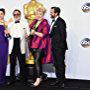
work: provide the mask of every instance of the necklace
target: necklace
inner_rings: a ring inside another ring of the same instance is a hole
[[[0,25],[4,25],[4,20],[0,20]]]

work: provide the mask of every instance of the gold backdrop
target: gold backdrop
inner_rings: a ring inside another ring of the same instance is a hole
[[[43,5],[35,0],[31,0],[31,1],[25,4],[24,3],[24,7],[23,5],[25,20],[26,18],[28,23],[30,26],[31,22],[35,19],[35,13],[38,8],[43,7]],[[34,64],[34,59],[32,54],[31,51],[29,55],[27,59],[26,57],[26,64]]]

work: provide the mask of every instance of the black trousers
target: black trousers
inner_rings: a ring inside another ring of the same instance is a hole
[[[54,63],[56,75],[57,79],[60,80],[60,81],[65,79],[65,61],[64,63],[65,56],[65,52],[66,50],[58,48],[60,49],[57,49],[53,48],[52,51],[53,56],[54,60]]]
[[[31,52],[34,57],[34,60],[36,72],[37,77],[40,78],[42,75],[42,59],[44,54],[43,50],[37,49],[30,49]]]
[[[15,72],[16,60],[20,61],[19,62],[20,70],[20,77],[22,78],[26,78],[26,72],[25,74],[26,69],[25,64],[25,54],[21,54],[20,47],[20,38],[14,38],[14,44],[12,52],[10,55],[10,73],[11,79],[15,79]]]

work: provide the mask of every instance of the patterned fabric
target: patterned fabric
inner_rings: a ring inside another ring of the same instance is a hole
[[[29,47],[30,48],[36,49],[34,48],[40,49],[44,49],[44,57],[42,61],[44,63],[50,63],[52,58],[51,57],[51,53],[50,40],[49,33],[50,27],[47,20],[45,19],[43,19],[40,24],[39,24],[37,28],[37,32],[43,33],[43,37],[40,37],[36,35],[35,34],[31,40],[30,38]],[[33,29],[33,28],[36,24],[38,20],[35,19],[30,25],[29,28],[30,26],[30,30]]]

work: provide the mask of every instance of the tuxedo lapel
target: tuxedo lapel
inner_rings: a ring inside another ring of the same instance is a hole
[[[59,16],[52,27],[51,34],[55,31],[57,27],[58,21],[60,17]]]

